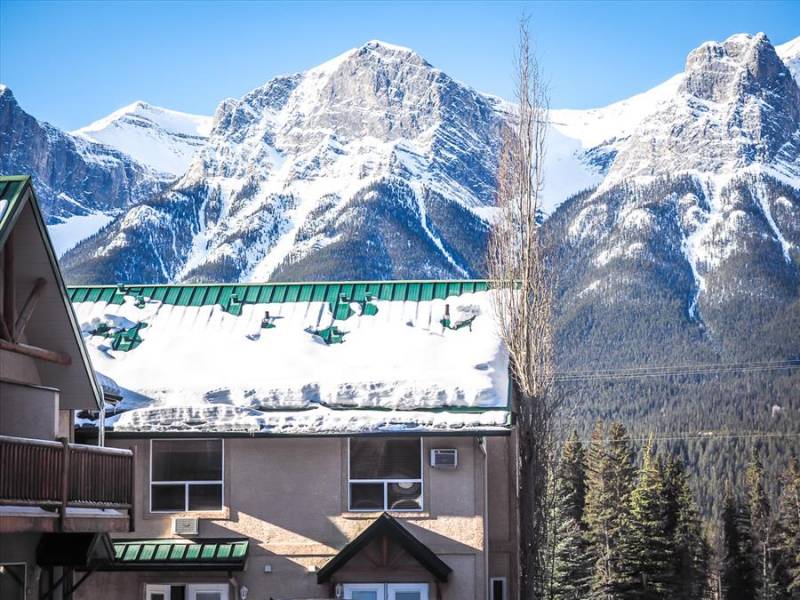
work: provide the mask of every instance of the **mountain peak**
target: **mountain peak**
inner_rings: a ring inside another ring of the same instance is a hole
[[[186,171],[195,153],[204,143],[211,129],[212,117],[185,113],[160,107],[141,100],[137,100],[72,133],[81,137],[113,147],[127,154],[142,163],[161,172],[177,176]]]
[[[682,89],[702,100],[717,102],[728,100],[754,83],[771,90],[786,84],[778,79],[783,77],[784,65],[764,32],[753,35],[747,34],[736,34],[721,42],[707,42],[690,52],[687,58],[685,71],[686,75]]]
[[[14,101],[16,101],[15,97],[10,87],[9,87],[4,84],[0,83],[0,97],[7,97]]]
[[[365,43],[361,48],[364,49],[376,50],[386,52],[398,52],[408,54],[416,54],[412,49],[402,46],[389,43],[381,40],[374,39]]]
[[[800,90],[765,34],[736,34],[721,42],[706,42],[688,54],[683,78],[676,94],[639,125],[624,149],[617,156],[600,189],[608,189],[621,180],[639,176],[649,178],[683,172],[714,174],[716,187],[743,169],[766,170],[778,174],[784,181],[795,181],[800,174],[800,163],[797,159],[797,133],[800,126]]]

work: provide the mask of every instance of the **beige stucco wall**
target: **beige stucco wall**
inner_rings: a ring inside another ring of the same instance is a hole
[[[331,598],[332,585],[317,586],[315,572],[374,520],[380,513],[352,513],[347,510],[347,438],[228,438],[224,440],[224,511],[203,514],[188,513],[200,517],[199,535],[203,537],[248,537],[252,540],[246,572],[235,574],[236,580],[250,589],[249,598]],[[441,588],[443,598],[451,600],[484,600],[487,586],[486,521],[487,480],[500,487],[503,476],[485,476],[486,459],[475,437],[451,437],[447,438],[423,438],[424,511],[420,513],[392,513],[402,519],[407,528],[453,569],[449,582]],[[172,537],[172,521],[175,516],[149,513],[149,469],[150,441],[111,439],[106,444],[137,449],[137,481],[140,491],[136,512],[136,531],[130,537],[143,538]],[[95,598],[100,591],[116,600],[142,599],[144,583],[192,581],[190,576],[179,573],[94,574],[77,598]],[[430,448],[458,448],[459,467],[455,470],[432,469],[429,465]],[[428,572],[411,565],[402,573],[372,571],[372,581],[428,581]],[[336,581],[364,581],[363,574],[342,570]],[[493,452],[506,449],[506,444],[489,443],[489,461],[494,462]],[[204,575],[206,581],[226,580],[225,573]],[[498,515],[497,531],[504,530]]]
[[[489,540],[488,573],[489,578],[497,577],[506,578],[507,598],[515,598],[516,592],[515,580],[517,571],[516,560],[517,553],[516,532],[516,495],[515,478],[516,434],[508,437],[487,438],[488,458],[488,536]]]

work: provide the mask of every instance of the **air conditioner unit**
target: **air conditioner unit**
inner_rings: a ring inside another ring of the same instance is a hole
[[[431,449],[431,466],[435,468],[448,469],[455,469],[458,464],[458,453],[457,449]]]
[[[179,535],[194,536],[198,535],[198,519],[189,517],[178,517],[173,520],[173,533]]]

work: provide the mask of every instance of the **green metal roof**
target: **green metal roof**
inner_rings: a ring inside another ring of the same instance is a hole
[[[189,570],[193,569],[204,570],[241,570],[247,557],[249,545],[248,539],[198,539],[194,540],[176,539],[130,540],[118,540],[113,542],[114,558],[109,570],[163,570],[172,569]]]
[[[4,243],[11,225],[15,218],[15,215],[24,196],[22,193],[30,179],[28,176],[0,176],[0,246]]]
[[[444,299],[450,296],[487,290],[490,284],[484,280],[465,280],[437,281],[425,280],[419,281],[322,282],[310,283],[213,284],[156,285],[82,286],[69,287],[69,295],[72,302],[98,302],[122,304],[126,294],[156,300],[168,305],[187,306],[203,306],[219,304],[224,308],[250,304],[326,301],[334,305],[342,301],[364,303],[371,297],[378,300],[409,301],[425,301],[435,299]]]

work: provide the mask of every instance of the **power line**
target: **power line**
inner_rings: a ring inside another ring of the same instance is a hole
[[[779,370],[787,370],[800,368],[800,360],[796,359],[788,360],[753,362],[691,364],[680,365],[627,367],[615,369],[601,369],[590,371],[569,371],[557,372],[554,378],[556,382],[635,379],[652,377],[703,375],[727,373],[742,373]]]
[[[800,432],[754,432],[740,433],[732,432],[728,433],[722,432],[700,432],[696,433],[661,435],[652,435],[653,441],[662,441],[715,440],[746,439],[785,438],[800,438]],[[622,439],[629,442],[645,442],[650,440],[650,436],[638,437],[627,436]],[[590,438],[586,439],[579,439],[578,441],[585,444],[591,443],[593,440]],[[611,438],[602,438],[598,440],[604,443],[611,441]],[[562,443],[570,440],[565,438],[560,440]]]

